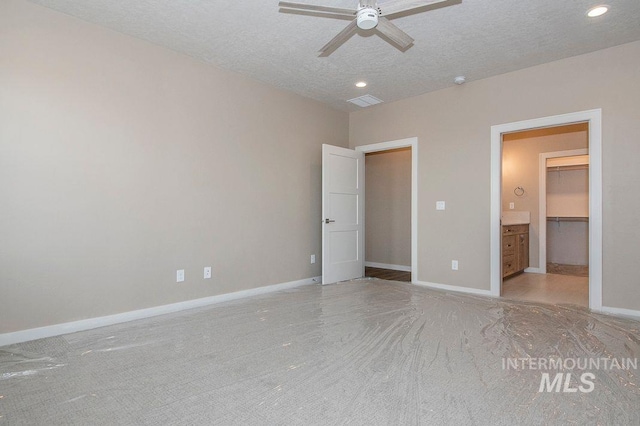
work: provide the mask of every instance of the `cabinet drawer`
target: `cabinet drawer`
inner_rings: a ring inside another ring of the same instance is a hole
[[[511,255],[505,255],[503,258],[503,276],[506,276],[516,272],[517,269],[515,253]]]
[[[529,227],[528,223],[523,225],[506,225],[502,227],[503,235],[513,235],[523,233],[528,233],[529,231]]]
[[[514,254],[515,254],[515,251],[517,243],[517,236],[515,235],[510,235],[508,236],[504,236],[502,239],[502,250],[503,256]]]

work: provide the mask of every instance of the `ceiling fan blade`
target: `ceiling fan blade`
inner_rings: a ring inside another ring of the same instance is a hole
[[[381,11],[381,16],[387,16],[397,14],[419,8],[443,2],[450,0],[390,0],[383,3],[378,6]]]
[[[381,16],[378,21],[378,25],[376,26],[376,30],[404,49],[411,45],[415,40],[407,34],[392,23],[386,18]]]
[[[357,21],[354,19],[353,21],[329,42],[318,51],[322,54],[318,56],[328,56],[345,42],[356,33],[357,29]]]
[[[325,6],[313,5],[298,3],[279,1],[279,7],[281,8],[301,10],[307,10],[325,12],[336,14],[344,14],[354,16],[357,10],[352,9],[329,7]]]

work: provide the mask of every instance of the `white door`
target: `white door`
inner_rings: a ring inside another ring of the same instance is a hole
[[[323,214],[322,231],[323,252],[322,265],[323,284],[333,283],[364,276],[364,153],[352,150],[324,144],[323,149],[322,178],[322,210]]]

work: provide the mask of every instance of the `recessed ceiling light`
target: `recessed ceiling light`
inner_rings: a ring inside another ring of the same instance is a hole
[[[360,81],[355,84],[357,88],[362,88],[367,86],[367,83],[363,81]]]
[[[606,13],[609,9],[610,8],[606,5],[599,5],[588,10],[587,15],[589,17],[597,17],[602,15]]]

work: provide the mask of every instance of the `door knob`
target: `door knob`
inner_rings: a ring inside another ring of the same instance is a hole
[[[335,222],[335,220],[331,220],[327,218],[324,220],[324,224],[325,222],[326,224]]]

